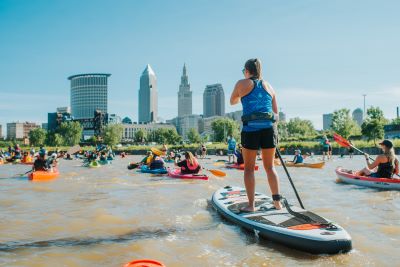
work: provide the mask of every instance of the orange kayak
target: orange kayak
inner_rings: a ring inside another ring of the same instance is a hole
[[[325,162],[308,163],[298,163],[296,164],[292,162],[286,162],[286,166],[289,167],[298,167],[315,168],[323,168],[325,164]]]
[[[28,176],[29,179],[35,181],[42,181],[51,180],[59,176],[59,173],[58,168],[54,167],[53,170],[54,171],[37,171],[29,173]]]

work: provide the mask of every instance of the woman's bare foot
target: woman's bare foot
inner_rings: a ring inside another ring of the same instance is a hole
[[[281,205],[280,201],[273,201],[273,203],[274,207],[278,210],[282,209],[282,205]]]
[[[255,207],[247,206],[243,208],[240,208],[240,211],[243,212],[255,212],[257,209]]]

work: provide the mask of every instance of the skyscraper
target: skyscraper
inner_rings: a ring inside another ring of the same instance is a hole
[[[224,116],[225,114],[225,102],[224,91],[222,85],[218,83],[219,84],[207,85],[203,94],[203,113],[204,117],[219,116]]]
[[[327,130],[331,129],[332,124],[333,114],[331,113],[327,114],[323,114],[323,130]]]
[[[190,89],[190,85],[188,82],[188,78],[186,70],[186,65],[184,64],[183,68],[183,72],[181,78],[181,83],[179,87],[178,96],[178,117],[181,117],[187,115],[192,115],[192,92]]]
[[[70,97],[71,105],[71,112],[74,119],[85,119],[94,117],[94,113],[97,109],[107,114],[108,106],[108,102],[107,98],[108,92],[108,77],[112,75],[110,74],[90,73],[92,74],[82,74],[74,75],[67,78],[71,81],[71,93]]]
[[[140,78],[139,101],[139,120],[138,118],[139,123],[143,123],[154,122],[157,120],[158,103],[157,82],[156,76],[153,70],[149,64],[148,64],[142,74]]]
[[[358,108],[353,111],[352,116],[353,120],[360,126],[362,125],[364,119],[363,116],[364,118],[364,113],[362,109],[360,108]]]

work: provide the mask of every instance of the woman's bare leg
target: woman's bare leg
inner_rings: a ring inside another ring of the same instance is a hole
[[[257,154],[257,150],[252,150],[243,148],[242,150],[245,168],[244,166],[244,182],[249,203],[248,207],[247,207],[242,210],[247,211],[255,211],[255,200],[254,202],[255,194],[255,179],[254,172],[255,162]]]
[[[270,188],[272,194],[275,195],[280,194],[279,185],[279,179],[276,171],[274,167],[275,148],[271,148],[269,149],[262,149],[262,158],[264,167],[267,174],[268,181]],[[281,209],[282,207],[280,201],[274,201],[274,205],[276,209]]]

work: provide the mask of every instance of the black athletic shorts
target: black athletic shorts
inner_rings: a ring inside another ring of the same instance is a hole
[[[255,150],[262,149],[274,148],[277,146],[278,142],[278,138],[277,131],[275,127],[270,127],[272,128],[263,129],[258,131],[246,132],[241,131],[241,142],[243,147],[247,149]]]

